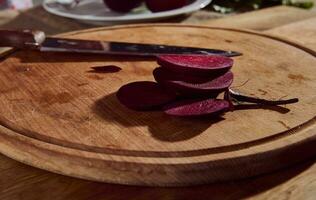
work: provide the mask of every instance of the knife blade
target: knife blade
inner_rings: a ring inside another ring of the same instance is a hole
[[[234,51],[228,51],[216,49],[189,47],[177,46],[158,44],[145,44],[124,42],[108,41],[83,40],[52,37],[46,37],[44,32],[40,31],[34,31],[26,30],[22,31],[0,30],[0,38],[1,36],[0,46],[13,47],[21,49],[27,49],[38,50],[42,52],[58,52],[81,53],[103,54],[118,55],[147,56],[156,56],[162,54],[188,54],[211,55],[217,55],[226,56],[230,57],[243,55],[241,53]]]

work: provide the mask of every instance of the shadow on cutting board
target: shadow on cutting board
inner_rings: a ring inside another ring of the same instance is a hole
[[[147,126],[149,131],[155,139],[164,141],[173,142],[181,141],[190,139],[198,135],[203,132],[215,123],[217,123],[225,118],[218,117],[213,119],[208,118],[200,119],[191,119],[173,117],[167,115],[161,111],[134,111],[129,109],[124,106],[118,101],[115,93],[112,93],[98,100],[93,107],[93,111],[104,119],[108,121],[113,121],[117,122],[121,125],[127,127]]]
[[[125,127],[147,126],[149,131],[152,135],[155,138],[162,141],[174,142],[188,140],[200,134],[213,125],[225,119],[226,118],[220,117],[187,118],[176,117],[167,115],[162,111],[134,111],[127,108],[118,101],[115,93],[111,93],[95,102],[92,111],[107,121],[114,121]],[[289,112],[289,109],[283,107],[277,106],[241,105],[237,105],[234,110],[253,109],[266,109],[281,113],[282,114]],[[211,149],[216,152],[220,152],[229,150],[229,146],[222,149]],[[231,148],[237,148],[237,145],[231,145]]]

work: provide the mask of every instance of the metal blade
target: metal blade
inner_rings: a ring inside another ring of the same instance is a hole
[[[243,54],[233,51],[228,51],[213,49],[200,48],[188,47],[172,46],[168,45],[146,44],[129,43],[119,42],[92,41],[86,40],[65,39],[59,38],[52,38],[48,37],[40,46],[40,51],[59,52],[89,53],[101,54],[124,55],[150,56],[156,56],[162,54],[189,54],[212,55],[219,55],[231,57],[232,56],[239,56]]]

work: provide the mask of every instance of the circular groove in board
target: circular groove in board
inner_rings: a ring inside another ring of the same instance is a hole
[[[251,77],[250,83],[238,89],[265,98],[280,97],[287,95],[300,98],[300,104],[287,106],[289,110],[279,108],[275,111],[271,108],[242,110],[224,115],[225,119],[189,120],[165,116],[162,112],[135,112],[124,108],[116,101],[115,92],[120,86],[126,83],[139,80],[153,80],[151,72],[156,66],[154,61],[140,58],[80,55],[64,55],[49,53],[44,55],[36,52],[17,52],[1,63],[0,76],[1,85],[0,111],[1,135],[3,142],[0,146],[0,151],[8,156],[37,167],[72,176],[101,181],[142,185],[186,185],[246,177],[268,172],[294,163],[314,155],[313,151],[297,156],[301,150],[310,148],[315,140],[315,114],[312,89],[315,85],[312,65],[315,61],[315,53],[310,50],[300,49],[295,45],[253,32],[237,30],[196,26],[172,25],[136,25],[96,29],[65,34],[62,36],[74,38],[154,43],[160,43],[234,50],[243,52],[244,56],[236,58],[233,70],[237,79],[233,86],[238,85]],[[95,74],[88,72],[91,66],[114,65],[122,67],[122,71],[111,74]],[[233,170],[246,163],[252,162],[252,167],[249,172]],[[280,164],[280,155],[296,155]],[[19,140],[29,145],[26,149],[13,144]],[[39,154],[52,160],[50,164],[44,162],[45,158],[39,159]],[[9,142],[13,136],[5,134],[9,129],[16,139]],[[79,165],[80,170],[72,170],[75,165]],[[33,143],[41,143],[41,149]],[[12,76],[17,81],[11,82]],[[60,158],[67,160],[61,163]]]

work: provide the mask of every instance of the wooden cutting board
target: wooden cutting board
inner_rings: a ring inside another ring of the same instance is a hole
[[[315,118],[316,110],[316,54],[311,50],[280,39],[248,31],[198,26],[163,24],[147,25],[121,26],[80,31],[62,35],[69,38],[109,40],[145,43],[154,43],[223,49],[239,51],[245,55],[234,58],[235,62],[233,69],[235,75],[234,88],[244,93],[269,99],[298,97],[301,102],[283,107],[265,107],[264,109],[253,106],[225,114],[222,119],[187,119],[168,116],[161,112],[138,112],[130,110],[121,105],[116,98],[115,93],[122,85],[130,82],[144,80],[153,80],[152,71],[157,65],[154,60],[140,58],[93,55],[84,55],[30,52],[17,52],[0,63],[0,152],[14,159],[33,166],[66,175],[92,180],[114,183],[141,185],[172,186],[199,184],[243,178],[270,172],[296,163],[315,156],[316,134]],[[112,65],[119,66],[122,70],[115,73],[92,73],[90,67]]]

